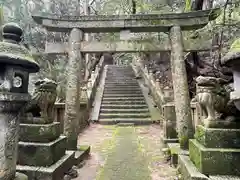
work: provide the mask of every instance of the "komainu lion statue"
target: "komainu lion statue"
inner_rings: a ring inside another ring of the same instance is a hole
[[[42,80],[38,80],[35,84],[35,89],[31,100],[26,106],[24,111],[26,112],[24,113],[32,113],[33,117],[41,117],[41,118],[45,123],[49,123],[53,121],[53,110],[54,104],[56,100],[57,96],[57,92],[56,87],[57,89],[57,83],[54,81],[46,78]]]
[[[233,91],[232,84],[221,78],[199,76],[196,80],[197,82],[197,94],[193,101],[197,101],[201,107],[203,114],[204,118],[203,122],[206,128],[207,127],[215,127],[217,122],[222,120],[227,121],[234,121],[236,116],[240,113],[239,112],[230,99],[230,92]]]

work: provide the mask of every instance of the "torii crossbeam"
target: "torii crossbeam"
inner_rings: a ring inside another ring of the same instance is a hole
[[[49,31],[60,32],[67,32],[74,28],[78,28],[86,33],[109,32],[118,32],[124,29],[128,29],[132,32],[169,32],[170,27],[177,25],[181,27],[181,30],[192,30],[201,28],[208,24],[208,22],[215,19],[219,15],[220,9],[210,9],[212,10],[197,11],[185,13],[154,14],[134,15],[104,15],[92,16],[59,16],[55,15],[43,16],[36,15],[32,16],[35,21],[40,24],[44,27]]]

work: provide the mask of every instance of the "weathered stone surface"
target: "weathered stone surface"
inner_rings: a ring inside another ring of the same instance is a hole
[[[163,123],[164,135],[163,135],[165,139],[175,139],[177,138],[176,123],[176,122],[175,105],[171,103],[168,103],[163,106],[164,118]]]
[[[239,172],[240,166],[239,162],[240,160],[240,151],[239,149],[215,148],[206,148],[200,144],[200,143],[195,140],[190,140],[189,143],[189,153],[191,161],[192,161],[201,173],[211,175],[240,175],[240,170]]]
[[[211,128],[207,128],[201,125],[199,125],[196,130],[195,137],[195,139],[207,148],[240,148],[240,138],[239,140],[240,134],[240,130],[238,129],[231,129]]]
[[[140,52],[154,52],[167,51],[171,51],[171,47],[168,39],[160,42],[138,41],[132,41],[128,42],[128,41],[106,42],[99,42],[95,41],[91,42],[81,42],[81,52],[88,53],[96,53],[115,52],[119,52],[117,53],[123,52],[127,53]],[[203,41],[200,39],[191,39],[191,41],[187,40],[183,41],[184,45],[184,51],[206,51],[210,49],[211,47],[211,42],[209,41]],[[50,54],[65,54],[69,51],[68,44],[69,43],[56,43],[46,42],[45,47],[45,53]]]
[[[50,79],[49,79],[46,78],[38,80],[35,84],[35,89],[30,102],[25,106],[23,111],[26,113],[33,113],[31,114],[35,117],[40,117],[44,122],[45,123],[52,123],[54,118],[53,117],[53,107],[57,97],[57,92],[56,87],[57,89],[57,83],[54,81]]]
[[[177,24],[184,30],[192,30],[201,28],[208,24],[208,22],[215,19],[219,15],[220,11],[219,9],[213,9],[209,10],[201,11],[196,11],[185,13],[159,14],[157,14],[121,15],[122,16],[116,15],[80,16],[76,17],[66,16],[52,16],[50,15],[45,17],[36,15],[31,17],[38,23],[43,25],[47,30],[52,31],[59,32],[68,31],[73,28],[78,28],[82,29],[85,33],[108,32],[118,32],[123,29],[127,29],[133,32],[161,32],[159,31],[167,32],[173,26]]]
[[[77,28],[73,28],[70,34],[69,43],[70,50],[68,56],[69,54],[69,62],[67,68],[67,72],[68,72],[67,76],[66,93],[65,111],[64,120],[64,133],[67,137],[67,149],[70,150],[76,150],[77,146],[77,137],[78,139],[77,129],[78,123],[77,118],[79,118],[79,104],[80,92],[80,88],[79,79],[80,81],[79,73],[81,72],[80,65],[80,64],[83,59],[82,60],[82,55],[80,51],[80,44],[79,44],[83,39],[83,32]]]
[[[188,140],[192,138],[194,133],[193,130],[192,117],[191,115],[190,98],[188,90],[187,75],[185,64],[183,52],[182,35],[182,34],[180,26],[175,26],[171,28],[170,33],[170,37],[172,50],[171,59],[171,66],[173,85],[174,92],[175,108],[177,120],[177,129],[180,146],[183,149],[188,149]]]
[[[181,179],[184,180],[208,180],[208,177],[198,171],[198,170],[195,166],[191,161],[189,157],[190,156],[183,155],[179,155],[178,158],[179,171],[181,172]]]
[[[78,165],[89,155],[90,151],[90,146],[81,146],[79,147],[78,148],[76,152],[75,150],[75,163],[73,164]]]
[[[20,133],[19,131],[20,137],[19,141],[30,142],[42,142],[44,143],[52,141],[56,139],[60,136],[60,123],[58,122],[53,122],[55,123],[47,124],[20,124]]]
[[[74,160],[74,154],[76,154],[72,151],[66,151],[66,154],[59,160],[54,164],[48,167],[32,166],[17,165],[17,171],[21,172],[27,175],[29,179],[30,180],[35,180],[33,179],[42,180],[59,180],[63,178],[66,172],[68,172],[71,168],[73,164]]]
[[[49,166],[53,164],[59,160],[63,156],[64,156],[66,148],[66,136],[62,136],[57,139],[56,140],[49,143],[43,143],[23,142],[19,141],[18,152],[18,164],[32,166]]]
[[[178,143],[167,143],[167,147],[169,148],[171,159],[171,164],[176,167],[178,164],[178,156],[181,155],[188,155],[188,151],[184,150],[183,151],[180,147],[180,144]]]

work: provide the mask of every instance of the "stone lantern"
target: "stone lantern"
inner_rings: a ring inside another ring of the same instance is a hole
[[[234,103],[237,109],[240,110],[240,38],[234,42],[229,51],[222,60],[221,64],[225,65],[226,66],[231,68],[233,74],[234,86],[234,90],[230,95],[230,99],[233,100]]]
[[[30,96],[28,93],[28,87],[29,73],[31,73],[39,71],[39,66],[33,59],[26,48],[19,44],[22,39],[21,38],[23,31],[17,24],[9,23],[4,25],[2,29],[3,33],[3,42],[0,42],[0,106],[1,104],[0,113],[0,146],[1,144],[0,153],[0,179],[8,180],[19,179],[27,179],[24,175],[20,175],[20,174],[16,172],[17,152],[18,142],[19,119],[21,111],[25,104],[30,100]]]

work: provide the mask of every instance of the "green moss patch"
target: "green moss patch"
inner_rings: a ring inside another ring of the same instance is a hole
[[[122,180],[151,180],[150,173],[148,167],[148,163],[146,158],[142,152],[142,148],[138,141],[137,134],[136,136],[135,128],[131,126],[129,127],[125,127],[117,126],[113,138],[108,143],[108,149],[106,162],[103,168],[99,171],[99,175],[96,180],[111,180],[115,179]]]

